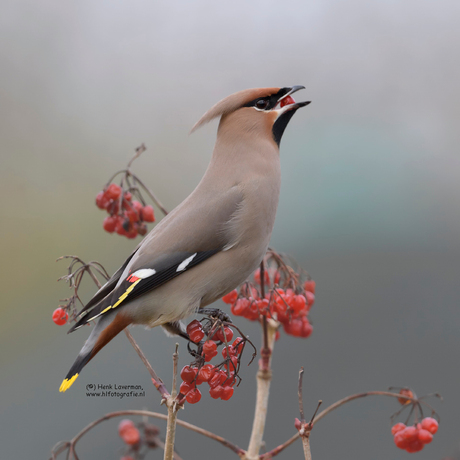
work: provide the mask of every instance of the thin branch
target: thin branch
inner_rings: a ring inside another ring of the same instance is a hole
[[[127,166],[127,170],[129,170],[133,162],[145,151],[146,151],[146,148],[144,143],[142,143],[141,146],[137,147],[135,150],[135,154],[131,160],[129,162]]]
[[[303,399],[303,387],[302,389],[303,383],[303,379],[304,369],[302,366],[299,372],[298,391],[299,409],[300,415],[300,419],[301,423],[305,422],[304,410]]]
[[[178,354],[178,348],[179,344],[176,343],[175,351],[173,355],[173,385],[171,393],[173,393],[165,400],[168,410],[167,427],[165,444],[164,455],[164,460],[173,460],[174,453],[175,433],[176,432],[177,416],[178,411],[181,406],[175,401],[176,393],[177,372]]]
[[[67,448],[71,446],[75,449],[76,443],[88,432],[97,425],[112,418],[129,415],[137,415],[155,418],[163,420],[167,420],[168,416],[164,414],[143,410],[126,410],[124,411],[120,411],[109,413],[97,420],[90,423],[77,434],[70,442],[66,442],[55,451],[49,459],[52,460],[55,458]],[[227,447],[237,454],[241,457],[245,454],[245,451],[224,438],[206,430],[184,421],[177,420],[178,425],[200,434],[216,441]]]
[[[315,420],[315,424],[329,413],[347,403],[353,400],[369,396],[385,396],[397,398],[403,398],[413,402],[417,400],[408,396],[404,396],[398,393],[393,393],[381,391],[372,391],[363,393],[355,394],[342,399],[331,405],[325,409],[317,416]],[[266,453],[259,456],[259,460],[266,460],[271,458],[275,456],[284,450],[293,443],[301,436],[297,433],[282,444],[278,446],[274,449]]]
[[[124,331],[129,341],[133,347],[151,375],[152,381],[155,387],[160,393],[164,399],[170,398],[170,394],[165,386],[163,382],[158,376],[147,359],[144,354],[127,328],[125,328]]]
[[[166,216],[168,213],[167,209],[164,206],[156,196],[138,177],[131,174],[147,193],[157,206],[163,213]]]
[[[247,453],[247,459],[257,458],[263,442],[263,438],[267,414],[269,393],[272,376],[271,365],[271,356],[273,351],[278,323],[271,319],[266,321],[267,325],[267,337],[268,345],[267,349],[263,349],[261,353],[262,357],[259,361],[259,369],[257,375],[257,390],[255,411],[250,441]]]

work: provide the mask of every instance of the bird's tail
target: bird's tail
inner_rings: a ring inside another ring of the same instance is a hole
[[[120,332],[131,323],[131,320],[119,312],[114,316],[107,316],[102,318],[94,328],[62,383],[59,390],[61,392],[65,392],[75,381],[83,368],[98,352],[102,348]]]

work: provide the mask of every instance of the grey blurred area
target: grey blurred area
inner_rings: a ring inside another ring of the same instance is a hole
[[[295,115],[285,133],[281,146],[283,187],[272,243],[276,250],[292,254],[317,282],[317,300],[311,314],[315,333],[306,341],[282,335],[273,357],[274,373],[266,432],[267,451],[294,434],[294,419],[297,415],[297,377],[300,366],[305,366],[305,404],[311,415],[319,398],[327,405],[351,393],[409,385],[420,395],[440,391],[445,402],[431,401],[441,416],[440,431],[416,458],[439,459],[458,455],[460,394],[459,347],[460,164],[459,151],[460,91],[459,2],[418,0],[374,2],[359,0],[188,2],[19,0],[2,2],[0,16],[1,245],[0,400],[2,458],[46,458],[55,442],[71,438],[88,423],[110,411],[141,408],[165,412],[148,374],[122,334],[92,361],[69,391],[60,395],[58,387],[88,334],[86,327],[71,335],[51,322],[51,313],[70,291],[54,280],[65,273],[65,262],[53,262],[62,254],[77,254],[85,260],[100,260],[112,273],[137,243],[102,231],[103,212],[94,206],[94,198],[112,172],[122,168],[142,141],[149,148],[132,167],[171,210],[196,186],[208,163],[215,138],[216,122],[189,137],[188,130],[211,105],[234,91],[251,87],[306,85],[299,97],[313,102]],[[353,402],[320,421],[311,435],[312,458],[406,458],[408,454],[393,446],[389,417],[399,407],[395,400],[371,398]],[[243,381],[230,402],[214,401],[206,393],[198,405],[187,405],[180,417],[247,447],[254,405],[256,363],[242,370]],[[116,432],[117,419],[93,429],[77,446],[80,459],[121,458],[123,445]],[[174,343],[161,330],[131,329],[157,372],[170,384]],[[234,458],[234,454],[212,441],[179,428],[176,446],[183,459]],[[142,384],[147,396],[135,399],[87,398],[86,384]],[[257,344],[261,336],[257,325],[235,319]],[[278,456],[282,459],[304,457],[299,442]],[[185,343],[180,343],[180,365],[188,363]],[[81,293],[87,301],[95,289],[88,282]],[[162,458],[162,452],[151,452],[147,458]]]

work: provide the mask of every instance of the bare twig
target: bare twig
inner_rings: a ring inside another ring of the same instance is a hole
[[[299,372],[298,391],[299,406],[300,418],[301,423],[305,422],[304,410],[303,401],[303,379],[304,369],[302,366]]]
[[[142,351],[127,328],[125,328],[124,331],[129,341],[142,361],[146,367],[151,376],[152,381],[155,387],[160,393],[165,400],[171,396],[160,377],[156,373]]]
[[[175,353],[173,355],[173,385],[171,394],[168,398],[164,400],[168,409],[167,428],[165,444],[164,455],[164,460],[173,460],[175,436],[177,420],[177,413],[180,407],[175,399],[176,395],[177,369],[178,355],[178,348],[179,344],[176,343]]]
[[[278,323],[271,319],[267,319],[267,340],[268,346],[266,350],[262,349],[262,357],[259,361],[259,369],[257,375],[257,388],[256,405],[251,436],[246,458],[248,460],[258,458],[259,452],[262,445],[267,414],[269,393],[272,376],[271,363],[271,356],[273,351]],[[269,354],[264,357],[264,352]]]
[[[315,419],[315,424],[329,413],[347,403],[353,400],[369,396],[386,396],[396,398],[403,398],[413,402],[417,401],[415,399],[407,396],[404,396],[398,393],[393,393],[381,391],[372,391],[363,393],[355,394],[342,399],[331,405],[318,414],[318,415]],[[259,460],[266,460],[271,458],[275,456],[284,450],[299,438],[301,434],[297,433],[282,444],[278,446],[274,449],[264,454],[259,456]]]
[[[109,413],[97,420],[90,423],[77,434],[71,441],[58,443],[53,450],[51,454],[50,460],[54,460],[60,454],[70,447],[73,448],[74,459],[75,457],[75,446],[82,437],[93,428],[104,421],[117,417],[129,415],[137,415],[155,418],[163,420],[167,420],[168,416],[164,414],[143,410],[126,410]],[[244,455],[245,451],[224,438],[206,430],[184,421],[177,420],[177,425],[181,426],[195,432],[205,436],[218,442],[230,449],[241,457]]]

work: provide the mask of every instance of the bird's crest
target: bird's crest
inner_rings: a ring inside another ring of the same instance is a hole
[[[228,114],[242,107],[249,102],[260,97],[269,96],[278,92],[280,88],[273,87],[271,88],[256,88],[239,91],[223,99],[209,109],[191,129],[190,133],[192,133],[200,127],[214,119],[214,118]]]

